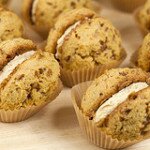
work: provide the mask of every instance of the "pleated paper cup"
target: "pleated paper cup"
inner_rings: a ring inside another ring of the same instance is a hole
[[[82,130],[89,141],[99,147],[107,149],[117,149],[124,148],[139,142],[143,140],[124,141],[120,141],[116,139],[114,139],[109,135],[108,135],[104,132],[100,130],[101,129],[97,127],[95,123],[83,114],[80,106],[81,106],[81,102],[83,95],[89,86],[90,86],[91,82],[87,82],[74,86],[72,89],[72,98],[73,106],[74,106],[81,130]]]
[[[141,7],[137,8],[134,12],[134,15],[137,25],[141,31],[143,35],[144,36],[148,34],[149,32],[149,30],[140,23],[139,18],[138,16],[141,9]]]
[[[123,50],[121,59],[118,61],[116,61],[107,65],[101,65],[91,68],[86,69],[82,69],[75,71],[66,70],[62,68],[61,69],[61,80],[63,81],[64,85],[66,85],[68,87],[72,87],[77,84],[87,81],[89,81],[93,80],[98,77],[102,74],[103,74],[105,70],[118,67],[123,61],[126,57],[126,52]]]
[[[1,109],[0,112],[0,121],[6,123],[10,123],[19,122],[25,120],[29,118],[38,112],[45,106],[53,100],[59,95],[61,91],[63,86],[62,85],[61,81],[60,80],[57,88],[53,94],[49,97],[47,101],[42,103],[41,105],[35,106],[26,106],[28,107],[12,110],[6,110],[8,111]]]
[[[147,0],[110,0],[111,3],[114,7],[115,8],[122,11],[127,12],[132,12],[137,8],[143,5],[146,1]]]

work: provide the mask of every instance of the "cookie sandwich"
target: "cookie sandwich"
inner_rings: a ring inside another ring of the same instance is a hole
[[[150,29],[150,10],[149,12],[150,8],[150,0],[147,0],[144,5],[139,8],[135,11],[135,16],[136,22],[137,22],[139,27],[143,34],[143,35],[147,35],[145,34],[149,33]]]
[[[54,53],[55,56],[59,63],[61,67],[61,71],[62,79],[65,84],[70,87],[81,82],[91,80],[100,75],[104,70],[115,67],[119,66],[125,57],[125,52],[122,46],[122,41],[118,30],[108,20],[98,16],[92,11],[88,9],[82,8],[66,12],[60,16],[58,20],[55,25],[54,29],[50,31],[49,36],[47,42],[46,51]]]
[[[0,8],[0,21],[1,19],[0,28],[0,42],[11,39],[21,37],[23,36],[23,24],[20,18],[14,13],[9,10],[3,9],[5,8]]]
[[[150,43],[149,45],[150,38],[150,34],[147,34],[144,39],[141,45],[138,50],[134,53],[131,59],[131,63],[133,67],[138,67],[148,72],[150,71]]]
[[[59,15],[63,12],[67,10],[71,10],[73,9],[82,7],[91,8],[92,4],[91,5],[91,0],[53,0],[24,0],[23,5],[23,15],[24,17],[28,22],[30,24],[44,37],[47,37],[48,34],[50,29],[53,27]]]
[[[1,68],[0,75],[0,121],[5,122],[16,122],[24,120],[36,113],[47,104],[53,100],[60,92],[62,87],[59,78],[59,73],[60,75],[59,65],[52,54],[38,50],[37,50],[35,45],[32,41],[20,38],[16,38],[16,39],[4,41],[5,42],[0,43],[0,70]]]
[[[106,72],[98,78],[92,82],[88,82],[80,84],[74,87],[72,91],[73,102],[78,118],[81,127],[88,137],[89,140],[98,146],[109,149],[117,149],[126,147],[133,144],[141,141],[150,137],[150,119],[149,121],[150,113],[150,92],[149,79],[150,75],[144,71],[140,69],[119,68],[121,69],[112,69]]]

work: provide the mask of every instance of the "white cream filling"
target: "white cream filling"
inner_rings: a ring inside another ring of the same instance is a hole
[[[66,30],[63,35],[59,38],[57,42],[57,47],[56,49],[57,51],[55,55],[57,59],[58,58],[62,55],[61,54],[58,49],[63,45],[64,41],[66,36],[70,34],[69,33],[79,25],[81,21],[79,21],[77,22],[66,29]]]
[[[30,51],[28,52],[27,52],[21,55],[17,56],[6,65],[0,73],[0,83],[2,83],[4,79],[6,79],[13,71],[18,65],[22,63],[26,60],[30,58],[35,52],[36,51]]]
[[[39,1],[40,0],[34,0],[33,4],[32,4],[31,17],[32,20],[34,24],[36,20],[36,14],[35,16],[36,12],[37,5]]]
[[[94,118],[94,122],[98,122],[102,119],[106,118],[115,108],[125,101],[126,101],[126,100],[131,93],[140,91],[141,90],[149,86],[146,82],[137,82],[139,83],[134,83],[123,89],[117,93],[115,94],[110,98],[103,104],[102,104],[96,112],[96,114]]]

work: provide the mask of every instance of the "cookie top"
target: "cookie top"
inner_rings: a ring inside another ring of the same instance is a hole
[[[149,76],[149,74],[145,72],[140,69],[133,69],[125,68],[121,69],[112,69],[108,71],[107,71],[93,82],[91,85],[87,90],[84,96],[83,97],[81,105],[83,112],[87,115],[91,117],[93,117],[93,116],[95,112],[101,104],[102,104],[109,98],[114,94],[126,87],[135,82],[146,82]]]
[[[60,62],[60,64],[63,69],[70,70],[82,69],[83,68],[92,67],[100,65],[105,65],[112,62],[112,63],[122,59],[122,53],[123,51],[121,38],[119,33],[117,29],[107,20],[101,17],[97,17],[94,12],[91,11],[87,9],[77,9],[73,11],[65,13],[64,15],[59,18],[56,24],[54,29],[50,32],[49,37],[47,43],[46,50],[55,53],[56,57]]]
[[[150,8],[150,0],[147,0],[147,1],[143,7],[141,7],[140,11],[138,13],[137,18],[141,26],[145,29],[150,30],[150,10],[149,12]]]
[[[43,34],[43,35],[48,33],[51,27],[53,27],[56,21],[58,16],[63,12],[67,10],[71,10],[76,8],[85,7],[89,8],[91,5],[91,0],[65,0],[67,1],[61,0],[24,0],[23,7],[23,14],[26,19],[30,24],[35,25],[36,29],[41,33]]]
[[[143,42],[138,51],[138,55],[137,58],[138,56],[137,60],[137,64],[136,65],[146,71],[150,71],[150,41],[149,43],[150,39],[150,34],[149,34],[144,38]]]
[[[1,69],[11,60],[16,56],[31,50],[36,50],[36,45],[30,40],[25,39],[21,38],[14,38],[16,39],[8,40],[4,41],[0,43],[0,69]]]
[[[0,8],[0,21],[1,19],[0,28],[0,42],[4,41],[5,40],[11,39],[19,37],[22,37],[23,33],[23,24],[21,20],[17,15],[10,11],[2,8]]]

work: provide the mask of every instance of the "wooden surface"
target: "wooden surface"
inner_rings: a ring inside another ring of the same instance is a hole
[[[101,149],[89,143],[82,133],[79,127],[75,112],[71,103],[70,89],[65,88],[56,100],[51,103],[37,114],[31,118],[25,121],[19,123],[9,124],[0,123],[0,150],[59,150],[101,150]],[[136,27],[135,23],[131,15],[126,14],[122,14],[111,10],[104,9],[102,12],[102,16],[109,18],[113,23],[120,31],[124,42],[124,46],[128,53],[128,57],[122,66],[129,66],[129,59],[132,53],[137,49],[141,42],[142,38],[141,34]],[[147,140],[126,149],[127,150],[150,150],[150,140]],[[21,9],[20,5],[23,0],[13,0],[9,7],[19,14]],[[36,33],[31,31],[31,29],[27,28],[27,36],[33,40],[37,42],[41,42],[42,40]],[[32,35],[28,34],[32,32]]]

